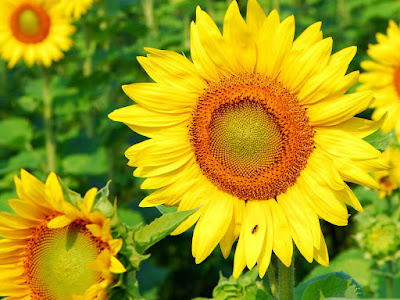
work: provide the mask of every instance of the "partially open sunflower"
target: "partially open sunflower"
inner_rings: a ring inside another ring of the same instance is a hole
[[[371,92],[343,94],[358,81],[359,72],[344,75],[356,51],[354,46],[331,55],[332,39],[322,37],[320,22],[311,25],[293,42],[295,26],[293,15],[280,22],[278,13],[274,10],[267,16],[255,0],[248,1],[246,22],[242,17],[234,0],[229,7],[225,16],[222,35],[208,14],[197,7],[196,22],[191,24],[191,61],[184,56],[173,52],[147,48],[148,57],[138,57],[139,62],[155,82],[126,85],[122,88],[137,104],[113,111],[109,116],[112,120],[123,122],[133,130],[149,138],[125,151],[131,166],[137,167],[133,175],[146,178],[141,187],[145,189],[158,189],[139,203],[142,207],[159,205],[178,206],[178,210],[200,208],[172,233],[182,233],[196,223],[193,236],[192,252],[197,264],[202,262],[219,243],[224,258],[228,256],[235,240],[239,238],[235,254],[233,276],[238,277],[245,267],[252,268],[257,262],[261,278],[265,274],[273,251],[287,267],[292,263],[293,240],[304,257],[310,262],[314,259],[324,265],[328,264],[327,248],[320,228],[319,217],[339,226],[347,225],[349,215],[345,203],[362,212],[362,206],[344,180],[376,188],[380,186],[368,173],[385,167],[380,158],[381,153],[362,139],[377,129],[380,123],[354,117],[369,106],[372,99]]]
[[[5,296],[8,300],[27,299],[54,300],[74,300],[107,299],[107,289],[113,281],[113,273],[120,273],[125,272],[125,268],[116,257],[122,245],[122,239],[113,239],[110,229],[110,221],[100,212],[92,209],[97,189],[93,188],[86,193],[83,202],[77,202],[78,208],[64,199],[61,187],[55,174],[51,172],[45,184],[24,170],[21,170],[21,178],[15,177],[18,199],[9,200],[10,207],[15,211],[16,215],[4,212],[0,213],[0,245],[0,296]]]
[[[53,61],[57,61],[64,57],[63,51],[69,50],[73,43],[69,36],[75,31],[75,27],[70,24],[70,19],[66,17],[63,10],[58,1],[50,0],[1,0],[0,5],[0,53],[2,58],[8,61],[8,65],[11,69],[17,62],[23,58],[28,66],[32,66],[36,63],[48,67]]]

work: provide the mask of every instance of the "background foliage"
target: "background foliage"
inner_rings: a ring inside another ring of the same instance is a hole
[[[83,18],[75,22],[77,30],[73,37],[75,45],[60,62],[45,71],[36,66],[28,70],[22,62],[11,70],[6,68],[6,62],[0,61],[0,210],[9,210],[5,200],[15,197],[13,178],[23,167],[44,181],[48,173],[45,146],[45,135],[43,119],[43,78],[48,78],[53,102],[54,128],[57,151],[56,171],[69,187],[82,193],[92,186],[102,187],[111,178],[111,193],[118,197],[121,218],[132,226],[143,221],[149,222],[161,214],[155,208],[137,209],[138,204],[147,192],[139,189],[142,180],[132,177],[133,169],[127,166],[123,153],[131,145],[144,139],[124,125],[108,120],[107,113],[133,103],[121,90],[121,84],[150,81],[135,58],[145,54],[143,46],[177,51],[190,57],[189,24],[195,17],[195,9],[198,4],[211,15],[220,27],[230,0],[99,0]],[[325,37],[332,36],[334,41],[334,51],[357,44],[358,52],[348,71],[358,70],[360,61],[367,59],[366,50],[369,43],[376,43],[375,32],[385,32],[389,18],[399,22],[400,2],[395,0],[259,0],[262,7],[268,12],[274,7],[278,6],[282,18],[294,13],[296,20],[296,35],[300,33],[308,26],[317,21],[323,21],[322,28]],[[233,256],[225,261],[218,249],[201,265],[196,265],[191,255],[191,232],[187,232],[178,237],[168,237],[151,248],[151,259],[143,262],[138,277],[142,295],[148,299],[189,299],[195,297],[212,297],[214,288],[220,279],[219,272],[228,278],[232,271]],[[331,271],[344,271],[352,275],[364,289],[365,297],[380,297],[385,295],[385,269],[378,271],[377,261],[365,258],[354,237],[364,228],[354,224],[364,224],[364,216],[350,217],[350,226],[343,228],[335,227],[323,222],[323,227],[332,261],[329,269],[307,263],[300,255],[296,262],[296,281]],[[373,210],[382,203],[374,190],[352,186],[368,209]],[[239,7],[245,12],[246,1],[239,0]],[[400,287],[400,280],[397,275],[396,283]]]

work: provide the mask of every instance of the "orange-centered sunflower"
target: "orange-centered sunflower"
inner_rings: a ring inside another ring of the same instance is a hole
[[[51,172],[45,184],[24,170],[21,170],[21,178],[15,177],[18,199],[9,199],[9,205],[17,215],[4,212],[0,213],[0,245],[0,296],[6,296],[6,299],[75,300],[103,299],[107,298],[106,290],[113,281],[113,273],[121,273],[126,270],[116,257],[122,245],[122,239],[113,239],[110,230],[110,219],[105,218],[101,212],[92,210],[93,204],[97,189],[93,188],[86,193],[83,202],[77,202],[78,208],[64,200],[61,187],[55,174]]]
[[[285,265],[290,265],[293,251],[293,240],[306,259],[311,262],[313,258],[322,264],[328,264],[327,248],[320,228],[319,217],[337,225],[346,225],[348,217],[346,203],[361,211],[362,207],[344,180],[378,188],[378,184],[368,173],[382,168],[380,152],[361,139],[377,129],[380,124],[352,116],[367,108],[372,100],[371,92],[344,94],[358,80],[358,71],[345,75],[348,66],[356,51],[354,46],[331,55],[332,38],[323,39],[319,22],[312,25],[293,42],[295,26],[293,15],[280,22],[277,11],[273,11],[267,16],[255,0],[248,1],[246,22],[242,17],[234,0],[229,7],[224,20],[222,36],[214,21],[203,11],[197,8],[196,23],[191,24],[191,62],[184,56],[173,52],[147,48],[148,57],[138,57],[139,62],[155,82],[127,85],[122,88],[137,104],[114,111],[109,118],[122,122],[149,139],[126,150],[130,165],[137,167],[133,175],[147,178],[141,187],[145,189],[159,189],[140,202],[143,207],[163,204],[183,210],[199,207],[197,211],[179,226],[172,234],[179,234],[195,224],[192,251],[197,263],[203,261],[219,243],[224,257],[228,256],[235,240],[239,238],[235,253],[234,276],[238,277],[245,267],[251,268],[258,262],[260,277],[265,274],[273,250]]]
[[[36,63],[47,67],[51,65],[52,61],[57,61],[64,56],[63,51],[67,51],[72,45],[72,40],[68,37],[76,30],[70,23],[70,19],[65,16],[61,6],[57,5],[59,1],[49,0],[2,0],[0,3],[0,53],[2,58],[9,61],[8,66],[13,67],[19,60],[23,58],[28,66],[32,66]]]
[[[372,118],[376,120],[380,119],[383,115],[387,113],[387,117],[382,127],[382,131],[387,132],[395,128],[398,140],[400,140],[400,54],[400,30],[394,21],[390,20],[386,35],[377,32],[376,37],[378,44],[374,45],[369,45],[368,54],[374,61],[365,61],[361,62],[361,67],[367,72],[360,74],[360,82],[363,82],[357,90],[373,90],[375,99],[371,106],[375,108]]]

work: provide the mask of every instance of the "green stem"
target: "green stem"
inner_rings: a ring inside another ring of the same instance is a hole
[[[278,0],[273,0],[273,9],[276,9],[279,13],[280,1]]]
[[[156,25],[154,19],[154,5],[153,0],[142,0],[142,6],[145,19],[145,22],[147,27],[150,31],[150,35],[152,39],[153,38],[157,36],[157,30]]]
[[[47,166],[48,172],[55,171],[56,169],[56,143],[55,139],[53,126],[54,126],[53,122],[52,99],[50,91],[50,80],[48,75],[46,69],[42,68],[43,80],[43,97],[44,109],[43,114],[45,129],[45,138],[47,158]]]
[[[279,259],[279,288],[278,299],[281,300],[293,300],[294,298],[294,263],[293,259],[291,265],[287,268]]]
[[[276,297],[277,295],[278,286],[276,278],[276,262],[273,255],[272,255],[270,264],[267,270],[268,274],[269,282],[272,295]]]
[[[386,298],[393,298],[394,277],[394,267],[393,262],[394,261],[391,260],[387,261],[387,271],[389,274],[390,275],[385,277],[386,285]]]

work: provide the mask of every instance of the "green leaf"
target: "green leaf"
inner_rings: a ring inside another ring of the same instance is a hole
[[[338,272],[342,271],[350,275],[358,283],[362,286],[370,286],[372,283],[371,262],[364,257],[363,252],[358,249],[349,249],[337,255],[330,263],[328,267],[322,266],[320,265],[313,269],[311,273],[304,280],[308,280],[321,275],[333,272]]]
[[[360,285],[353,279],[347,274],[343,272],[335,272],[322,275],[311,279],[305,282],[298,285],[295,290],[295,300],[317,300],[324,299],[328,297],[343,297],[347,294],[351,294],[355,287],[357,293],[360,294],[362,293],[362,289]]]
[[[168,235],[179,226],[179,224],[185,220],[188,217],[194,213],[198,209],[192,209],[194,210],[182,211],[166,214],[156,219],[151,223],[140,229],[135,233],[134,238],[135,243],[138,253],[142,253],[150,247]]]
[[[366,137],[363,139],[379,150],[382,151],[386,150],[390,144],[391,140],[395,138],[395,136],[392,131],[389,132],[384,134],[381,130],[377,130],[377,131]]]
[[[144,222],[144,219],[142,215],[138,212],[130,209],[122,208],[118,208],[118,215],[121,221],[122,221],[131,227],[133,227],[139,224]]]
[[[12,149],[21,149],[25,148],[27,144],[31,141],[33,135],[31,126],[29,121],[23,118],[7,118],[7,119],[0,121],[0,132],[3,134],[0,134],[0,146],[5,146]]]
[[[107,156],[105,148],[101,147],[93,153],[87,154],[89,153],[72,154],[64,158],[62,162],[62,166],[65,174],[80,175],[100,175],[104,174],[108,172],[108,165]]]

